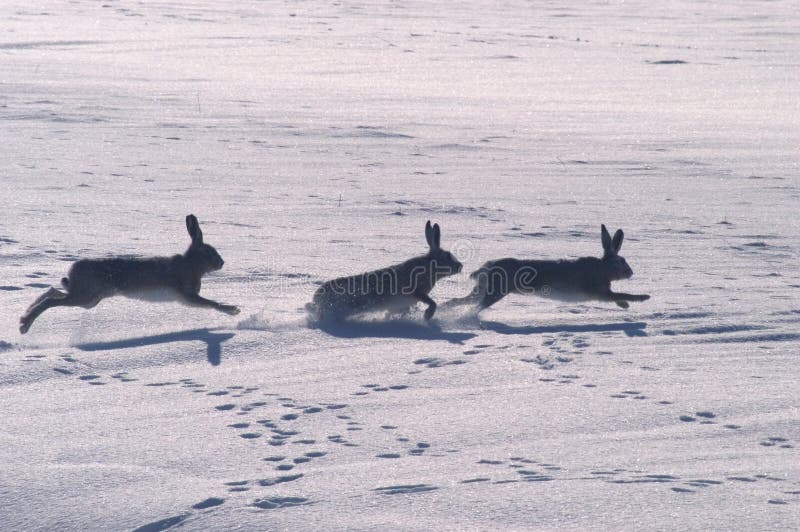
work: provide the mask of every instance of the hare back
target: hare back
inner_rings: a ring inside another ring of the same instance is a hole
[[[378,301],[396,296],[410,296],[414,294],[427,294],[432,288],[435,281],[432,274],[429,261],[422,257],[418,257],[396,265],[355,275],[336,278],[323,284],[316,292],[315,299],[319,297],[346,296],[347,300],[368,301]]]
[[[180,254],[172,257],[85,259],[75,262],[71,267],[65,284],[70,292],[85,291],[124,295],[134,297],[144,296],[147,300],[162,300],[167,296],[154,295],[160,292],[168,293],[175,292],[181,288],[182,277],[188,273],[182,271]]]
[[[428,261],[418,257],[400,264],[351,276],[342,277],[326,282],[318,288],[313,297],[313,304],[323,311],[341,316],[376,310],[402,311],[416,304],[415,294],[428,294],[435,282],[431,275]]]
[[[523,260],[508,258],[488,262],[471,275],[486,292],[533,294],[544,297],[566,301],[582,301],[592,299],[608,290],[610,283],[604,279],[600,259],[585,257],[573,260]]]

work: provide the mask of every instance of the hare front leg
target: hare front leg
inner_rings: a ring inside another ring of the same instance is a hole
[[[426,294],[414,294],[414,298],[420,302],[427,304],[429,308],[425,309],[424,318],[427,322],[432,318],[437,308],[437,304]]]
[[[640,302],[648,300],[651,296],[644,294],[639,295],[635,294],[619,293],[609,291],[608,296],[608,300],[613,301],[620,307],[625,309],[629,308],[628,301],[635,302]]]
[[[182,295],[186,304],[197,307],[208,307],[225,313],[231,315],[235,315],[239,314],[240,310],[239,308],[233,305],[228,305],[204,298],[198,294],[190,293],[183,293]]]

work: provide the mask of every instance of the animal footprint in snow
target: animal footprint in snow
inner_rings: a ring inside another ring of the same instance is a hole
[[[459,365],[466,364],[466,361],[461,359],[447,360],[434,357],[428,358],[423,358],[415,360],[413,363],[417,365],[423,365],[428,368],[438,368],[450,365]]]
[[[543,357],[540,355],[538,355],[534,358],[525,358],[519,359],[523,362],[528,363],[533,363],[537,365],[540,369],[545,370],[552,370],[555,366],[549,358]]]
[[[250,481],[233,481],[224,483],[224,485],[228,487],[228,492],[242,492],[249,491],[250,487],[248,485]]]
[[[327,455],[327,453],[326,452],[318,451],[313,451],[305,453],[305,456],[311,458],[319,458]]]
[[[713,412],[707,411],[699,411],[694,414],[699,418],[701,418],[701,424],[711,424],[716,423],[711,420],[717,417]]]
[[[175,516],[147,524],[137,528],[132,532],[143,532],[162,531],[177,526],[182,523],[191,516],[191,513],[186,513],[184,514]]]
[[[292,482],[299,479],[305,475],[297,473],[299,474],[288,475],[258,480],[258,484],[263,487],[267,487],[285,483]]]
[[[577,336],[572,339],[572,345],[575,349],[580,350],[584,349],[590,346],[588,340],[584,337]]]
[[[611,395],[612,398],[624,399],[633,398],[631,399],[642,400],[647,399],[647,396],[638,391],[634,390],[628,390],[622,392],[618,394]]]
[[[553,464],[545,463],[540,463],[536,461],[522,457],[511,457],[510,460],[513,463],[508,466],[515,470],[524,482],[546,482],[555,480],[555,477],[545,472],[552,472],[560,471],[562,468]],[[532,469],[531,468],[532,465],[538,466],[546,471],[544,472]]]
[[[657,483],[672,483],[681,480],[680,478],[672,475],[662,474],[637,474],[631,477],[620,479],[607,479],[606,481],[613,484],[634,484]]]
[[[416,448],[409,450],[409,454],[413,456],[421,456],[426,450],[430,448],[430,444],[424,442],[420,442],[416,444]]]
[[[226,501],[220,498],[211,497],[192,506],[192,508],[198,510],[205,509],[221,505]]]
[[[77,378],[79,379],[79,380],[87,382],[92,385],[105,385],[106,383],[98,380],[96,380],[102,378],[98,375],[84,375]]]
[[[716,415],[709,411],[697,411],[694,416],[688,415],[682,415],[679,417],[680,421],[687,422],[693,422],[697,421],[697,418],[701,418],[700,424],[714,424],[715,422],[710,420],[715,419]]]
[[[373,392],[384,392],[404,390],[409,388],[409,386],[404,384],[398,385],[392,385],[384,386],[376,384],[366,384],[361,386]],[[368,395],[369,391],[361,391],[350,394],[356,396],[361,396]]]
[[[277,428],[274,428],[270,430],[273,433],[268,443],[272,446],[281,446],[285,444],[288,439],[292,436],[299,434],[299,432],[291,430],[285,430]]]
[[[266,405],[268,403],[261,401],[257,402],[250,403],[241,407],[240,408],[240,414],[245,414],[257,408],[259,408]]]
[[[307,498],[299,497],[273,497],[271,498],[259,499],[253,502],[252,506],[262,509],[267,510],[307,505],[312,504]]]
[[[460,481],[461,484],[468,484],[486,482],[490,481],[491,479],[487,477],[480,477],[476,478],[468,479]]]
[[[327,437],[328,441],[335,443],[340,444],[347,447],[357,447],[358,445],[348,441],[340,435],[332,435]]]
[[[552,481],[556,479],[551,476],[542,473],[538,471],[525,469],[520,469],[516,471],[521,476],[523,481],[530,482],[543,482]]]
[[[413,494],[427,492],[439,489],[438,487],[425,484],[416,484],[412,485],[403,485],[380,487],[372,490],[380,494],[386,495]]]
[[[182,382],[182,387],[190,389],[193,389],[193,391],[201,392],[204,391],[199,388],[205,388],[204,384],[194,382],[193,379],[184,378],[186,379],[180,379],[181,384]]]
[[[777,446],[781,448],[790,449],[795,447],[790,443],[788,439],[781,437],[769,437],[764,440],[760,442],[760,446],[769,447]]]

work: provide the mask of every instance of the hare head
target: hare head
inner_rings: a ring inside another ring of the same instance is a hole
[[[441,231],[438,224],[431,225],[431,221],[427,221],[425,228],[426,239],[429,246],[429,250],[427,257],[432,266],[432,272],[436,280],[459,273],[462,269],[463,265],[449,252],[441,248]]]
[[[196,265],[197,269],[203,273],[220,270],[224,264],[224,261],[214,247],[203,242],[203,234],[200,228],[198,220],[194,215],[191,214],[186,217],[186,223],[187,229],[192,241],[184,256],[192,264]]]
[[[612,238],[604,225],[601,225],[601,239],[604,252],[602,261],[609,275],[609,280],[618,280],[629,279],[634,273],[624,258],[618,254],[624,238],[624,234],[622,230],[618,229]]]

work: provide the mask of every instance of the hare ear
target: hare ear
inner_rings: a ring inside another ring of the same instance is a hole
[[[433,226],[432,228],[430,220],[428,220],[425,227],[425,232],[426,240],[430,248],[433,249],[434,245],[433,241],[434,231]]]
[[[434,224],[433,229],[433,245],[434,249],[439,249],[440,247],[441,234],[440,227],[437,222],[437,224]]]
[[[609,252],[613,251],[612,245],[613,245],[611,237],[604,224],[601,224],[601,240],[604,251],[608,253]]]
[[[621,247],[624,236],[623,230],[619,229],[615,233],[612,243],[612,248],[615,253],[618,253]]]
[[[192,240],[192,245],[199,245],[203,243],[203,235],[197,219],[192,213],[186,217],[186,224],[188,232]]]

